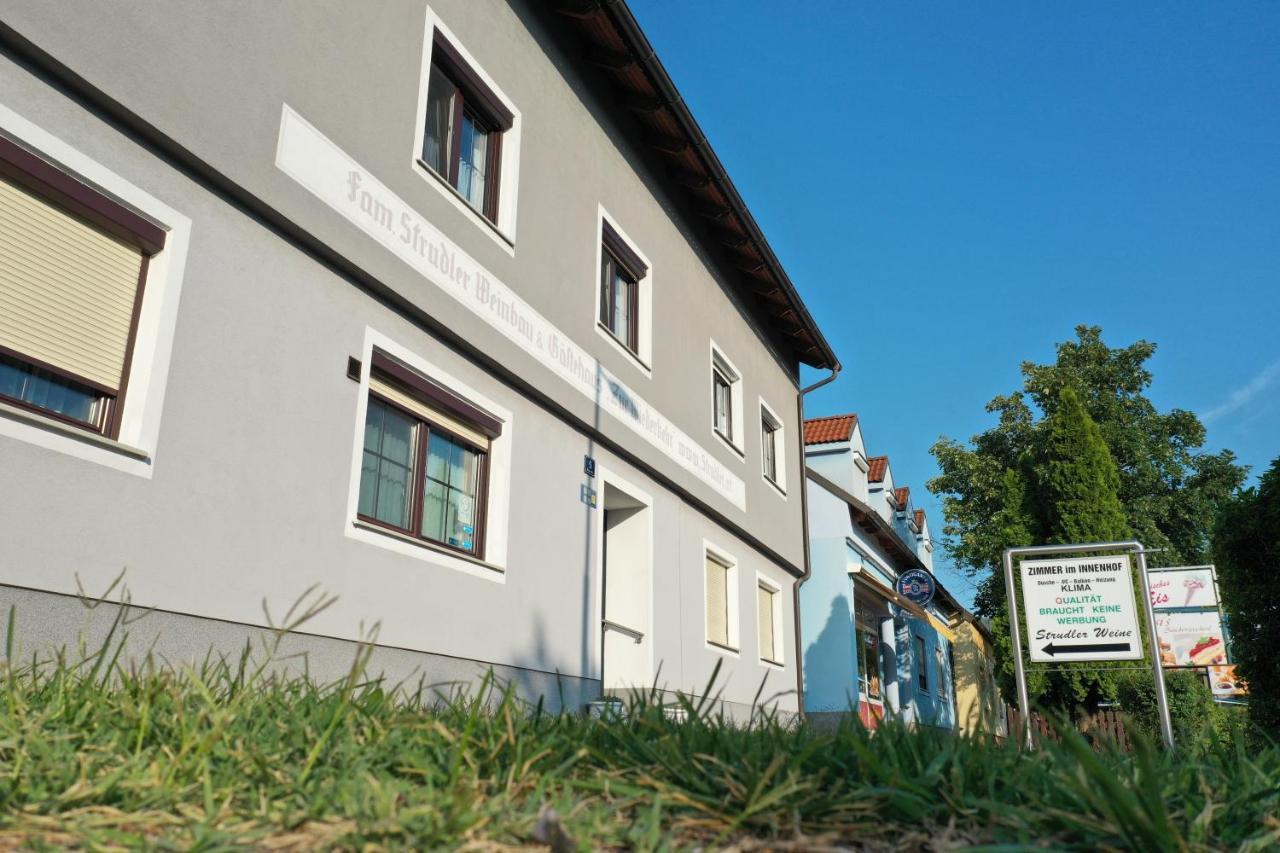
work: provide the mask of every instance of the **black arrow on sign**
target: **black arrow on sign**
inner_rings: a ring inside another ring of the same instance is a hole
[[[1042,651],[1053,657],[1057,653],[1129,652],[1131,643],[1089,644],[1065,645],[1056,645],[1051,642],[1042,648]]]

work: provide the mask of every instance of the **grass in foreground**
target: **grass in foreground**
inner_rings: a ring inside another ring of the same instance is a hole
[[[946,849],[977,846],[1160,850],[1261,850],[1280,842],[1280,748],[1166,753],[1142,745],[1134,756],[1095,752],[1075,735],[1035,753],[933,731],[887,727],[872,737],[855,724],[825,733],[762,716],[748,728],[727,726],[687,699],[688,721],[674,722],[652,703],[637,703],[622,722],[543,713],[498,690],[473,699],[459,696],[424,710],[428,692],[407,695],[361,679],[359,661],[347,680],[328,686],[270,676],[242,661],[212,661],[195,671],[126,670],[114,662],[109,644],[77,665],[62,660],[3,672],[0,693],[0,847],[184,848],[499,848],[549,842],[556,849],[731,847],[742,849]]]

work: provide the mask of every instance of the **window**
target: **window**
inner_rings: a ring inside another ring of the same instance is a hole
[[[456,48],[436,29],[433,39],[431,63],[427,85],[425,120],[421,162],[457,191],[470,207],[496,225],[498,217],[503,135],[513,126],[513,113],[475,71]]]
[[[706,585],[706,617],[707,641],[712,645],[729,650],[736,650],[733,641],[731,602],[731,588],[733,584],[732,567],[718,557],[708,553],[705,559]]]
[[[761,398],[760,406],[762,475],[764,479],[785,495],[786,487],[785,445],[782,421]]]
[[[880,700],[882,695],[882,667],[880,651],[880,640],[877,630],[859,625],[856,631],[858,676],[860,693],[869,699]]]
[[[925,640],[919,635],[915,635],[916,666],[918,674],[918,688],[920,692],[929,693],[929,659],[926,652]]]
[[[714,425],[717,432],[728,441],[733,442],[733,426],[731,396],[731,382],[720,369],[713,367],[713,385]]]
[[[935,651],[936,671],[936,683],[938,686],[938,694],[946,701],[948,697],[948,692],[945,687],[946,683],[943,651],[941,646],[936,646],[934,650]]]
[[[647,265],[607,221],[602,221],[602,240],[599,307],[599,323],[633,355],[640,356],[640,333],[641,313],[640,296],[641,282],[647,273]]]
[[[114,438],[118,436],[148,258],[163,248],[165,231],[6,139],[0,138],[0,401]]]
[[[500,422],[453,395],[450,391],[375,351],[370,380],[370,397],[367,405],[357,513],[361,519],[473,556],[483,558],[483,534],[490,440],[500,434]]]
[[[732,447],[739,455],[743,454],[739,425],[742,421],[741,375],[713,342],[711,352],[712,421],[713,432]]]
[[[757,614],[759,629],[759,656],[763,661],[781,665],[782,658],[778,620],[780,609],[778,605],[778,590],[760,580],[757,589]]]

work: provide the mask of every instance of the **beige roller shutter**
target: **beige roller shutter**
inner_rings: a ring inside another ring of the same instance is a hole
[[[377,394],[402,406],[426,420],[437,424],[481,448],[487,448],[490,444],[487,436],[440,409],[426,403],[398,386],[375,375],[370,377],[370,390]]]
[[[727,580],[728,568],[708,555],[706,559],[706,596],[708,641],[729,647],[728,602]]]
[[[79,218],[0,177],[0,345],[111,389],[119,391],[143,257],[140,250],[107,234]]]
[[[759,653],[761,658],[777,662],[780,656],[775,653],[774,598],[775,592],[761,585],[758,590]]]

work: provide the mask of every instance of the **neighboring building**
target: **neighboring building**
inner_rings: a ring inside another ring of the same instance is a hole
[[[606,691],[654,685],[701,693],[719,664],[718,694],[735,714],[763,695],[785,712],[798,709],[799,657],[793,595],[806,570],[799,366],[838,370],[836,359],[624,3],[403,0],[361,8],[339,0],[273,1],[233,15],[221,4],[140,0],[63,7],[35,0],[13,0],[0,27],[0,553],[0,609],[16,605],[23,654],[72,642],[86,617],[100,637],[113,608],[81,609],[79,589],[102,595],[123,569],[131,605],[155,610],[130,628],[134,655],[150,647],[174,663],[242,646],[309,587],[338,596],[286,641],[320,678],[344,675],[357,643],[378,623],[373,667],[396,680],[472,684],[489,668],[528,697],[575,708]]]
[[[811,575],[800,591],[806,712],[813,716],[856,712],[866,725],[875,726],[887,713],[918,724],[954,728],[957,721],[951,645],[958,639],[950,624],[963,609],[940,584],[931,603],[922,608],[896,592],[897,576],[910,569],[932,570],[932,550],[924,511],[911,506],[909,487],[896,487],[887,456],[867,456],[861,425],[855,414],[806,420],[805,424],[811,560]]]
[[[953,618],[952,627],[957,639],[952,643],[953,673],[955,684],[958,730],[967,734],[986,734],[1007,737],[1007,723],[1004,704],[999,694],[994,675],[994,638],[989,628],[981,619],[963,609]]]

